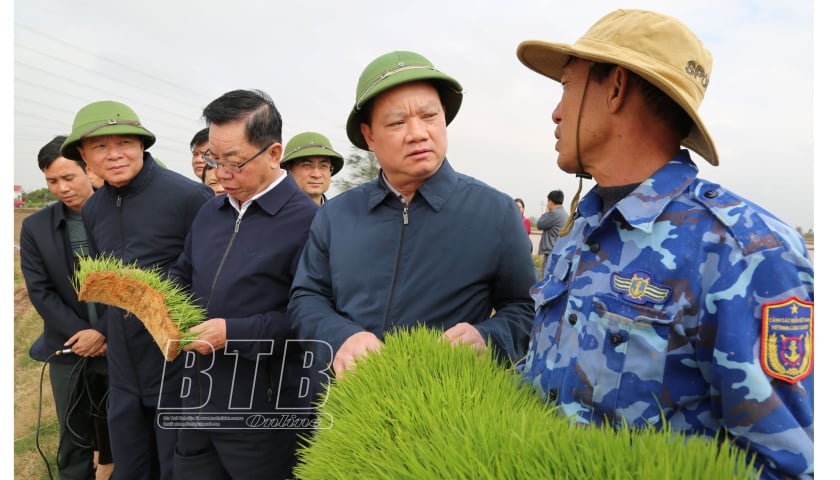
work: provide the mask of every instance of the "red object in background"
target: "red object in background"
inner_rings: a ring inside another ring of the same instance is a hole
[[[18,185],[14,185],[14,206],[15,208],[19,207],[23,207],[25,202],[25,195],[22,194],[22,186]]]

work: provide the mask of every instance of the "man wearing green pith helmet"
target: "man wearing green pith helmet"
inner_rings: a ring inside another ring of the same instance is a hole
[[[84,161],[106,183],[83,205],[82,216],[90,244],[91,256],[113,256],[127,264],[136,263],[140,268],[166,270],[181,254],[189,228],[198,209],[213,194],[205,186],[158,164],[147,150],[155,143],[156,136],[142,124],[137,114],[127,105],[113,101],[102,101],[89,104],[80,109],[74,120],[71,133],[60,148],[65,158]],[[107,354],[110,387],[108,417],[115,468],[114,478],[146,479],[151,478],[170,479],[174,477],[173,466],[176,430],[160,428],[156,418],[161,408],[181,405],[178,397],[182,358],[168,364],[150,334],[137,318],[116,307],[108,307],[98,322],[105,324],[108,345]]]
[[[447,125],[454,119],[462,103],[462,87],[455,79],[437,69],[426,57],[410,51],[393,51],[376,58],[362,71],[347,124],[347,136],[356,147],[374,152],[382,168],[378,178],[339,195],[321,207],[312,224],[309,240],[303,251],[293,285],[290,305],[293,327],[300,338],[323,340],[333,348],[333,371],[339,379],[363,356],[380,348],[384,332],[423,324],[442,330],[446,341],[471,345],[479,354],[491,350],[502,361],[512,361],[523,356],[534,308],[527,292],[534,279],[528,236],[522,235],[521,215],[513,199],[478,180],[456,172],[447,157]]]
[[[290,173],[295,180],[299,188],[305,192],[318,206],[323,205],[327,198],[325,193],[329,190],[332,176],[336,174],[342,169],[344,162],[343,156],[334,150],[331,143],[324,135],[314,132],[304,132],[291,138],[286,145],[283,158],[280,165]]]

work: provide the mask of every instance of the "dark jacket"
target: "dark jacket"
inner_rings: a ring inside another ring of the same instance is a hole
[[[281,182],[254,201],[240,218],[226,195],[214,197],[198,213],[186,242],[184,252],[170,271],[172,277],[189,286],[197,302],[207,310],[207,318],[225,318],[228,345],[210,355],[196,354],[196,363],[190,361],[185,376],[196,379],[183,406],[193,407],[204,403],[208,390],[211,396],[201,412],[229,412],[232,406],[240,412],[268,412],[283,408],[308,406],[309,397],[297,398],[301,369],[301,350],[293,343],[287,345],[286,341],[292,338],[287,308],[289,293],[301,251],[308,236],[309,228],[318,206],[298,188],[293,178],[287,175]],[[277,395],[282,373],[285,379],[279,401]]]
[[[128,185],[118,188],[106,184],[84,205],[82,213],[93,255],[113,256],[128,264],[137,261],[138,266],[146,269],[159,268],[165,272],[181,254],[184,241],[196,212],[213,193],[204,185],[158,165],[147,151],[142,169]],[[165,360],[159,348],[141,322],[135,316],[127,316],[123,310],[109,306],[102,319],[108,321],[108,360],[111,385],[142,395],[158,395],[160,388],[160,381],[165,365]],[[166,368],[167,378],[177,379],[180,372],[171,365]]]
[[[94,328],[106,335],[106,322],[98,322],[93,327],[89,320],[87,303],[79,301],[74,286],[75,256],[69,242],[64,206],[61,202],[57,202],[25,218],[23,222],[20,235],[21,268],[31,302],[44,321],[44,331],[30,349],[30,356],[37,361],[46,361],[50,355],[63,348],[65,342],[73,335],[82,330]],[[73,363],[79,359],[74,356],[57,356],[51,362]],[[104,306],[97,304],[97,311],[101,316]]]
[[[300,337],[328,341],[335,352],[349,336],[361,331],[369,331],[380,337],[396,328],[422,325],[445,330],[460,322],[472,324],[500,357],[514,362],[524,355],[535,310],[528,290],[535,280],[528,236],[522,234],[521,215],[512,198],[473,178],[457,173],[445,159],[439,170],[422,185],[406,209],[381,177],[337,196],[321,207],[316,217],[295,278],[290,307],[295,329]]]

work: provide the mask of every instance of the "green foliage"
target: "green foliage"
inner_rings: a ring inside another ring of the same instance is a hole
[[[339,177],[333,179],[332,183],[335,188],[342,192],[346,191],[369,181],[377,178],[380,168],[379,162],[373,152],[365,151],[354,147],[354,153],[345,159],[345,163]]]
[[[167,277],[158,269],[150,269],[146,270],[138,267],[135,263],[127,265],[115,257],[103,257],[99,258],[85,257],[80,257],[78,268],[75,275],[75,285],[77,292],[91,273],[103,273],[110,272],[147,285],[162,295],[167,310],[175,326],[182,335],[180,345],[184,345],[197,338],[197,333],[189,332],[190,328],[203,322],[206,318],[206,311],[193,303],[193,298],[190,292]]]
[[[24,206],[28,208],[41,208],[54,201],[58,201],[57,197],[51,193],[49,189],[45,187],[25,194],[25,202]]]
[[[354,371],[330,387],[320,414],[321,425],[332,425],[317,431],[301,450],[301,459],[294,473],[301,479],[502,479],[683,479],[758,478],[742,451],[723,440],[689,437],[669,431],[599,428],[577,425],[557,415],[555,407],[545,402],[529,385],[518,382],[515,372],[500,367],[489,355],[477,356],[470,346],[453,347],[439,340],[441,332],[418,328],[408,332],[400,330],[386,336],[381,353],[360,358]]]

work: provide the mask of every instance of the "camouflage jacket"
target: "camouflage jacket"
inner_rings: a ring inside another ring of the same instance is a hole
[[[673,430],[712,436],[723,429],[740,445],[756,454],[756,465],[764,467],[764,478],[813,475],[813,266],[800,234],[759,206],[697,176],[697,168],[685,150],[601,216],[601,198],[592,191],[582,199],[572,232],[558,239],[542,279],[531,289],[537,310],[527,357],[521,369],[525,379],[533,384],[565,414],[585,423],[661,427],[666,421]]]

